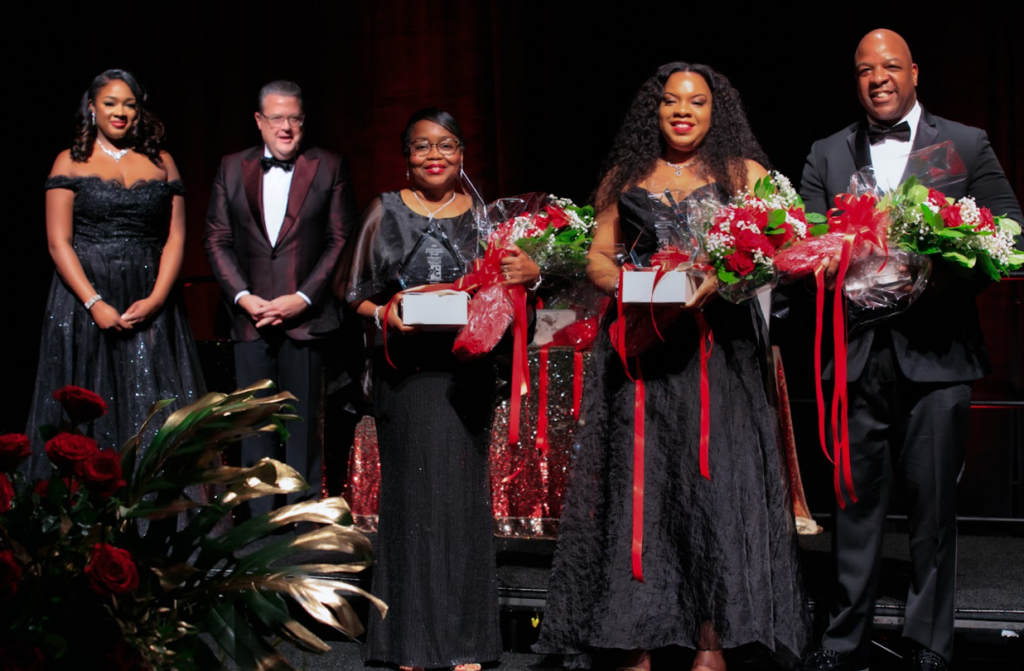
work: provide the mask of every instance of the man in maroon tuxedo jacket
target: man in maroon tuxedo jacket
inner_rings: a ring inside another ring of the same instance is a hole
[[[289,502],[319,497],[322,485],[324,380],[322,353],[323,334],[341,326],[329,283],[357,215],[346,161],[336,154],[316,148],[302,150],[304,114],[301,90],[294,82],[278,81],[262,87],[255,119],[264,144],[223,158],[213,186],[204,243],[212,269],[223,289],[231,312],[237,384],[240,388],[267,377],[297,397],[296,412],[304,421],[289,423],[290,436],[281,455],[276,437],[268,435],[243,441],[242,465],[252,465],[264,457],[278,458],[293,467],[312,485],[310,491],[289,497]],[[254,500],[253,515],[267,512],[273,507],[270,497]]]

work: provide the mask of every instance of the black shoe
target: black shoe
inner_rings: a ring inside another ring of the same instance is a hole
[[[914,653],[910,667],[911,671],[945,671],[949,668],[944,658],[932,651],[926,648],[921,648]]]
[[[867,662],[850,654],[845,654],[826,649],[822,649],[814,652],[805,659],[800,667],[800,671],[870,671]]]

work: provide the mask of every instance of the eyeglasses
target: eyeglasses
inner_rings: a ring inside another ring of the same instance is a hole
[[[435,143],[431,143],[425,140],[416,141],[409,145],[410,152],[413,156],[420,157],[426,157],[430,152],[432,147],[436,147],[441,155],[447,157],[452,155],[458,151],[460,144],[457,140],[445,139]]]
[[[264,118],[273,129],[281,128],[283,126],[287,123],[293,126],[301,128],[304,122],[304,115],[285,116],[279,115],[266,116],[260,113],[260,116]]]

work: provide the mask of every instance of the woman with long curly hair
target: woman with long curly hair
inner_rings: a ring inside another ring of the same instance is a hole
[[[637,406],[636,385],[613,350],[607,327],[616,316],[614,305],[607,316],[588,371],[574,461],[561,519],[560,533],[538,651],[568,654],[584,653],[623,668],[650,669],[650,651],[677,645],[694,651],[693,669],[720,671],[726,668],[725,650],[751,644],[784,661],[795,661],[804,646],[807,630],[796,543],[783,464],[776,448],[776,419],[766,384],[768,374],[765,320],[755,299],[736,305],[717,298],[717,277],[707,276],[688,303],[665,310],[657,319],[664,339],[639,355],[632,376],[642,371],[644,402]],[[640,89],[614,142],[596,194],[598,224],[587,273],[598,289],[613,297],[618,292],[619,269],[610,250],[623,245],[641,259],[658,250],[658,224],[674,205],[685,215],[700,200],[724,201],[750,187],[766,173],[767,159],[750,129],[738,94],[725,77],[704,64],[671,63],[661,67]],[[712,342],[707,363],[710,417],[708,457],[710,478],[702,476],[699,455],[701,428],[701,334]],[[637,407],[644,412],[642,452],[634,451]],[[635,488],[634,466],[642,468],[642,487]]]
[[[60,423],[61,409],[51,395],[54,390],[68,384],[90,389],[101,395],[109,406],[107,414],[93,423],[93,436],[104,446],[119,448],[135,433],[156,401],[175,397],[181,405],[190,402],[203,392],[203,381],[190,329],[173,288],[182,263],[185,233],[183,186],[172,156],[160,149],[164,131],[162,123],[146,108],[146,93],[132,74],[123,70],[107,70],[96,77],[82,97],[77,116],[77,130],[72,146],[58,155],[46,183],[46,222],[49,251],[56,267],[45,314],[35,395],[28,422],[30,432],[43,425]],[[40,449],[36,449],[31,467],[35,475],[45,475],[49,467]]]

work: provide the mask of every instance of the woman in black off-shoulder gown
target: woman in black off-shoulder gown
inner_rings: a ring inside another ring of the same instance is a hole
[[[615,308],[605,318],[586,376],[583,404],[541,635],[535,650],[608,661],[612,667],[650,668],[650,651],[675,645],[695,651],[693,670],[725,670],[728,650],[747,645],[783,664],[794,662],[805,644],[808,627],[784,463],[776,447],[776,416],[766,391],[768,371],[765,322],[755,299],[734,305],[716,296],[716,281],[711,277],[661,330],[664,340],[639,355],[645,388],[642,583],[632,571],[635,384],[626,375],[607,333]],[[686,215],[698,199],[726,200],[764,174],[765,157],[750,131],[734,90],[725,78],[706,66],[675,63],[664,66],[642,87],[612,151],[598,196],[598,224],[588,274],[598,288],[612,295],[618,290],[618,268],[601,247],[617,243],[644,260],[659,248],[656,224],[670,210],[659,196],[667,189],[684,196],[679,210]],[[700,474],[700,339],[697,314],[703,316],[714,335],[708,369],[710,405],[709,480]]]
[[[79,134],[74,147],[60,155],[47,182],[47,230],[56,267],[45,312],[35,393],[28,421],[30,436],[42,425],[59,423],[62,411],[52,395],[56,389],[69,384],[96,391],[108,405],[107,414],[94,422],[90,431],[101,447],[119,449],[140,427],[156,400],[176,399],[171,409],[190,403],[205,391],[192,333],[173,285],[180,265],[184,238],[184,188],[170,155],[159,151],[160,123],[143,109],[144,94],[134,78],[125,71],[108,71],[98,76],[83,98]],[[50,468],[39,443],[29,465],[34,476],[47,476]]]

